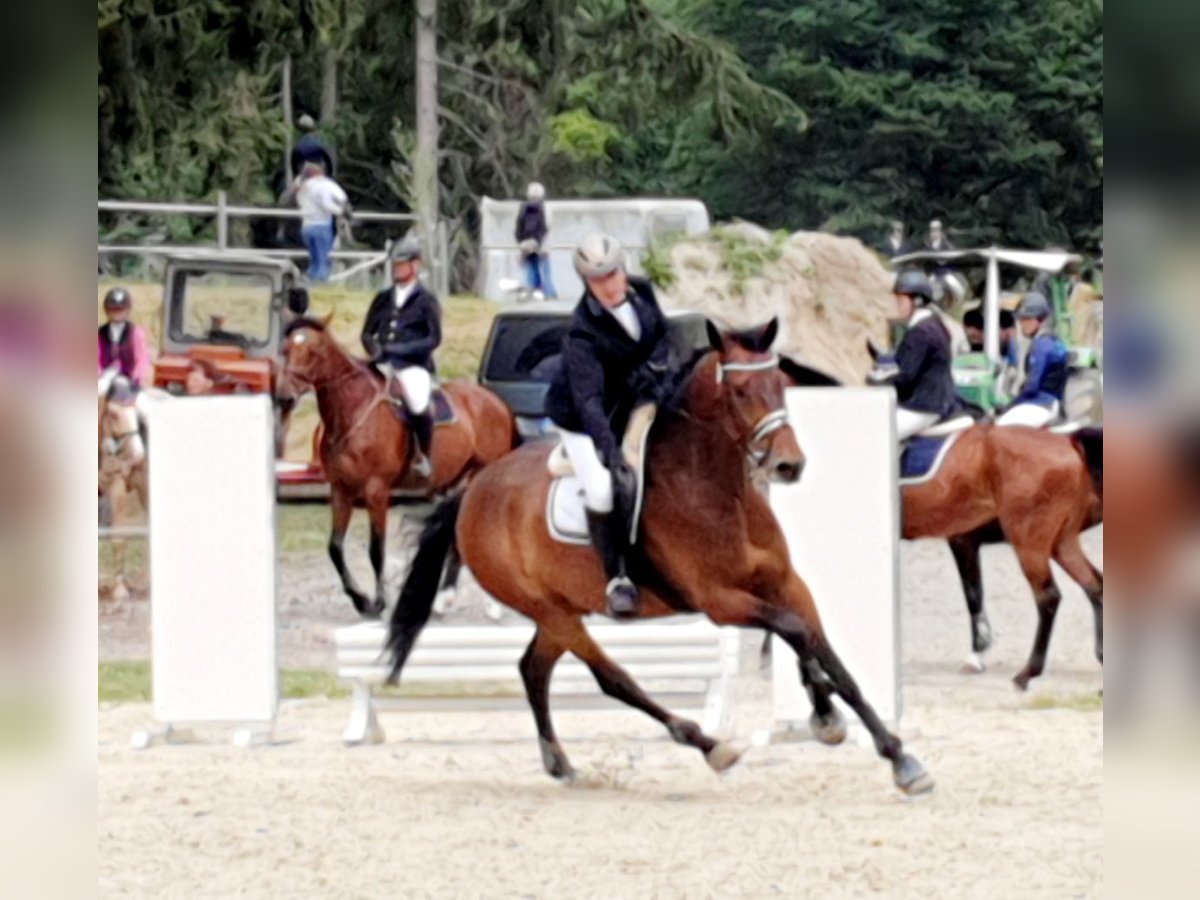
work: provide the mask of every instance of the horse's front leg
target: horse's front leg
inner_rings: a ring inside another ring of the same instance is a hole
[[[329,554],[341,581],[344,590],[351,599],[356,610],[365,618],[377,618],[379,613],[371,614],[370,609],[370,602],[358,587],[344,561],[344,544],[345,536],[353,510],[353,499],[345,489],[335,485],[331,485],[331,496],[332,529],[328,547]]]
[[[382,481],[373,479],[367,486],[365,495],[370,521],[370,533],[369,554],[375,577],[375,598],[368,611],[372,617],[379,617],[386,607],[385,581],[384,574],[386,554],[387,522],[390,494],[389,485]]]
[[[769,628],[792,646],[804,667],[808,665],[807,684],[815,705],[821,700],[820,694],[832,690],[854,711],[873,738],[877,752],[891,763],[895,782],[900,789],[909,794],[925,793],[933,788],[933,781],[916,757],[904,751],[902,741],[887,729],[827,640],[811,592],[800,578],[792,573],[774,606],[764,616]],[[828,737],[837,736],[833,721]],[[829,711],[827,696],[822,704]]]

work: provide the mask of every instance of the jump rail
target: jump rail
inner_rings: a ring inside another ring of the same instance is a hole
[[[450,704],[467,709],[521,707],[525,702],[517,665],[534,635],[534,626],[434,626],[423,631],[403,671],[402,685],[455,685],[455,696],[432,699],[377,697],[373,690],[385,681],[389,670],[382,656],[387,629],[379,623],[364,623],[335,630],[338,676],[350,683],[353,691],[351,718],[343,737],[347,745],[384,742],[385,736],[375,710],[381,704],[444,709]],[[699,711],[707,732],[725,731],[731,723],[734,683],[738,669],[740,634],[736,629],[718,627],[703,618],[674,623],[616,625],[607,620],[588,621],[588,631],[606,653],[644,687],[672,709]],[[593,708],[617,703],[601,695],[589,668],[568,654],[556,665],[550,688],[557,708]],[[461,694],[462,685],[478,685],[482,690]],[[497,688],[513,688],[498,697]]]

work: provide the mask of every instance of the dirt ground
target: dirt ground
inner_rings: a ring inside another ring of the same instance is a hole
[[[984,550],[984,568],[996,644],[984,675],[960,675],[969,632],[948,550],[933,542],[905,545],[902,552],[905,715],[900,733],[938,781],[933,796],[908,800],[891,785],[890,770],[871,750],[851,743],[834,749],[810,743],[757,746],[726,776],[712,775],[695,751],[666,741],[658,725],[635,712],[558,712],[555,724],[577,768],[591,770],[604,786],[588,790],[563,788],[543,774],[528,711],[434,714],[397,711],[382,714],[388,742],[349,750],[340,743],[349,700],[285,702],[272,746],[249,750],[232,748],[225,731],[199,732],[199,743],[133,751],[129,735],[152,722],[149,706],[112,705],[100,710],[99,850],[101,895],[149,897],[907,897],[1095,897],[1102,892],[1103,715],[1094,701],[1103,679],[1092,654],[1090,611],[1081,592],[1066,584],[1048,672],[1027,695],[1016,694],[1009,681],[1028,653],[1036,619],[1033,604],[1009,549]],[[322,553],[290,554],[281,567],[284,666],[324,666],[330,662],[329,629],[354,618]],[[752,662],[758,635],[748,635],[733,732],[742,741],[770,722],[770,686]],[[102,616],[101,658],[146,656],[145,603]],[[1102,532],[1092,532],[1085,543],[1096,560],[1102,552]],[[480,617],[476,603],[458,616]]]

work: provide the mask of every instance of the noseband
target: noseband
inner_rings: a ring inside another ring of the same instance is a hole
[[[752,466],[756,467],[760,465],[769,453],[768,445],[772,436],[778,431],[789,425],[789,418],[785,406],[770,411],[754,424],[747,442],[747,456]],[[778,366],[779,358],[776,354],[771,354],[767,359],[743,362],[734,362],[718,364],[716,378],[718,384],[723,383],[726,372],[760,372],[772,370]]]

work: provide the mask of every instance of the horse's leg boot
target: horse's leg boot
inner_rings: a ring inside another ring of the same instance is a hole
[[[600,556],[607,580],[605,591],[609,614],[615,618],[632,618],[638,614],[638,590],[627,575],[624,557],[625,541],[625,529],[620,516],[614,513],[597,513],[587,509],[587,519],[592,542]]]

